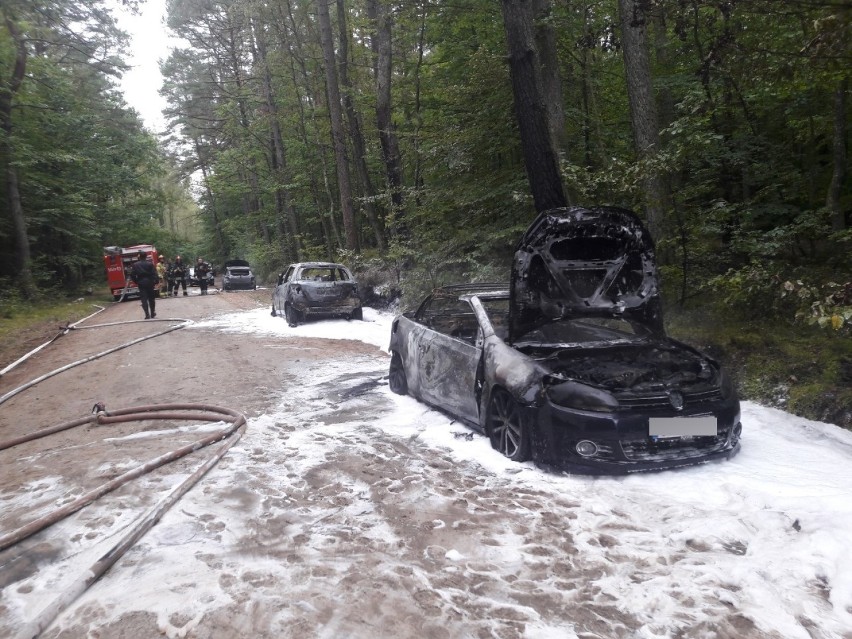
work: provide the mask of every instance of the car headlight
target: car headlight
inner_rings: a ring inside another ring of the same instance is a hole
[[[590,386],[572,381],[562,381],[546,388],[546,395],[551,402],[562,407],[598,412],[612,412],[618,408],[618,402],[610,393]]]

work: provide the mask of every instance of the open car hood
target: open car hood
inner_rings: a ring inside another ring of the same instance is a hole
[[[655,334],[664,335],[658,277],[652,237],[636,215],[629,211],[613,207],[569,207],[542,212],[523,235],[516,248],[510,280],[510,341],[514,341],[531,331],[553,320],[586,316],[616,316],[643,324]]]
[[[250,267],[249,262],[245,260],[235,259],[225,261],[224,265],[227,269],[227,267]]]

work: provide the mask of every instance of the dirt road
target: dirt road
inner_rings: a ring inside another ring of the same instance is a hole
[[[109,409],[181,401],[212,403],[241,411],[249,418],[245,437],[89,590],[66,606],[42,635],[53,639],[170,638],[520,638],[751,637],[806,636],[851,637],[843,601],[829,604],[831,575],[812,576],[808,560],[787,566],[778,557],[816,553],[819,532],[782,511],[790,505],[753,489],[755,464],[748,450],[733,464],[639,478],[596,479],[558,476],[503,459],[481,438],[441,413],[388,391],[385,380],[389,357],[379,346],[387,334],[387,320],[371,313],[364,323],[337,321],[288,329],[282,319],[268,317],[269,290],[162,300],[157,317],[192,319],[197,324],[137,344],[47,380],[0,405],[0,440],[86,415],[99,400]],[[127,485],[50,528],[0,553],[0,637],[21,637],[129,528],[207,455],[206,448]],[[145,422],[110,426],[86,426],[0,452],[0,537],[139,463],[193,440],[210,426]],[[0,394],[69,362],[177,324],[173,322],[139,322],[72,332],[0,380]],[[120,322],[142,316],[136,302],[114,305],[86,324]],[[272,328],[240,332],[237,325],[247,316]],[[339,338],[373,328],[377,329],[367,342]]]

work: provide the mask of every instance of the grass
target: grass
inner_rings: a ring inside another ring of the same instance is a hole
[[[72,297],[61,295],[46,296],[36,301],[24,301],[19,298],[7,297],[0,298],[0,367],[11,362],[56,334],[64,326],[79,320],[95,311],[93,304],[105,306],[112,302],[112,296],[105,293]]]
[[[729,370],[736,381],[741,398],[781,408],[803,417],[837,424],[852,430],[852,341],[849,337],[827,329],[788,323],[768,317],[765,321],[741,320],[715,309],[685,310],[670,309],[667,313],[667,325],[672,336],[699,348],[717,359]]]

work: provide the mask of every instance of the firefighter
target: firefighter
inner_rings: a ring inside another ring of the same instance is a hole
[[[187,289],[187,282],[186,280],[188,273],[187,269],[180,255],[177,255],[169,273],[170,281],[170,287],[173,292],[173,296],[178,296],[178,288],[182,286],[184,296],[188,296]]]
[[[138,261],[134,263],[131,269],[130,278],[137,286],[139,290],[142,305],[145,315],[145,319],[156,318],[155,305],[155,287],[159,281],[156,268],[152,262],[148,260],[144,251],[138,252]]]
[[[208,282],[206,278],[212,269],[211,265],[204,261],[202,257],[198,257],[195,267],[195,276],[199,282],[200,292],[201,295],[207,295]]]
[[[165,259],[163,255],[159,255],[157,264],[156,265],[156,269],[159,280],[158,289],[161,297],[168,294],[168,287],[167,268],[165,263]]]

